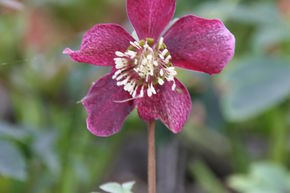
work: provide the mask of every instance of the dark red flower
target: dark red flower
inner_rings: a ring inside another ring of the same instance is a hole
[[[82,101],[88,113],[87,124],[89,131],[98,136],[110,136],[120,130],[126,117],[136,107],[141,118],[146,121],[160,119],[172,132],[177,133],[181,131],[190,113],[191,107],[190,95],[185,87],[176,77],[175,66],[211,74],[219,73],[232,58],[234,54],[235,38],[219,19],[210,20],[191,15],[184,16],[175,22],[167,32],[160,38],[161,34],[172,18],[175,10],[176,0],[127,0],[127,8],[128,16],[140,39],[136,40],[120,26],[115,24],[98,24],[88,31],[83,38],[80,50],[76,51],[65,49],[63,54],[68,54],[74,61],[93,64],[100,66],[113,66],[112,71],[93,84],[88,94]]]

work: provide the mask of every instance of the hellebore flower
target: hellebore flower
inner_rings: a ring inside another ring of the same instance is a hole
[[[125,119],[136,106],[140,118],[146,121],[160,119],[172,132],[177,133],[181,131],[190,113],[191,107],[191,100],[187,89],[176,77],[175,66],[210,74],[219,73],[232,58],[234,54],[235,38],[219,19],[208,20],[192,15],[187,15],[177,20],[161,38],[161,34],[172,18],[175,11],[176,0],[127,0],[127,11],[129,19],[137,33],[139,40],[135,39],[118,24],[97,24],[83,36],[80,50],[74,52],[68,48],[64,50],[64,54],[68,54],[74,61],[101,66],[112,66],[112,71],[93,84],[88,94],[82,101],[88,113],[87,124],[89,131],[98,136],[111,136],[120,130]]]

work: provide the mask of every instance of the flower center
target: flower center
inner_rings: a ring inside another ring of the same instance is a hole
[[[150,97],[158,92],[159,88],[159,84],[161,86],[167,81],[173,82],[172,87],[174,91],[176,86],[174,78],[177,74],[171,62],[171,56],[164,43],[162,37],[155,45],[153,39],[148,38],[145,40],[131,42],[129,47],[125,53],[117,51],[114,60],[116,65],[115,68],[117,69],[112,78],[116,80],[118,86],[123,86],[124,90],[129,92],[133,98],[138,97],[143,97],[145,93]]]

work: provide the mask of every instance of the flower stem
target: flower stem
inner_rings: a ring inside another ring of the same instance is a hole
[[[148,126],[148,193],[156,193],[156,166],[155,149],[155,122],[153,121],[151,121]]]

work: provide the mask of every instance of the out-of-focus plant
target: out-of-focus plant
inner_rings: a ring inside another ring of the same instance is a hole
[[[280,166],[270,162],[265,162],[263,163],[254,163],[250,168],[249,173],[245,175],[241,174],[236,174],[231,176],[228,181],[229,186],[240,193],[286,193],[290,192],[290,174],[285,167]]]
[[[111,183],[107,183],[100,186],[100,189],[106,192],[111,193],[133,193],[132,190],[135,183],[136,182],[128,182],[121,184],[114,182],[109,182]],[[95,192],[93,193],[98,193],[96,192]]]
[[[224,74],[222,78],[223,79],[224,89],[222,93],[222,105],[227,119],[233,121],[242,121],[254,117],[286,100],[290,94],[290,62],[285,59],[276,57],[266,57],[242,59],[236,63],[234,67]]]

